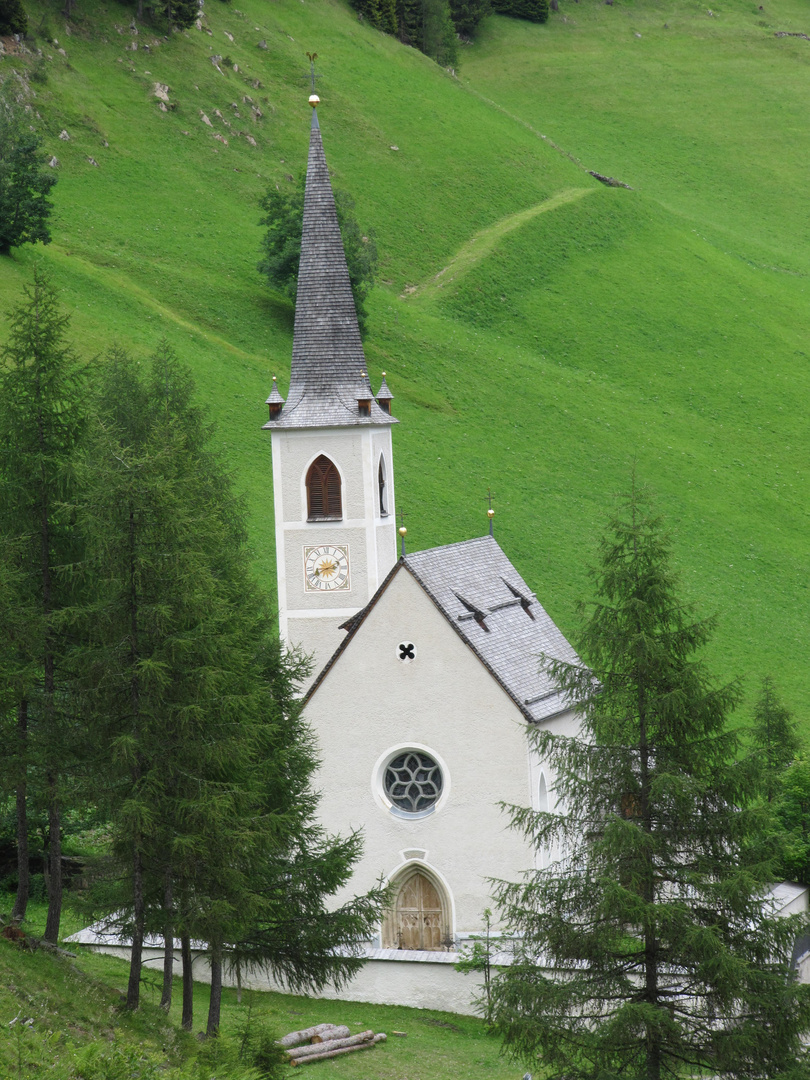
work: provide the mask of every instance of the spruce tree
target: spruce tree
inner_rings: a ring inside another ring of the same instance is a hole
[[[772,1077],[804,1074],[809,1059],[802,1038],[810,1026],[810,988],[798,985],[790,964],[792,944],[807,919],[779,919],[766,900],[774,871],[767,813],[757,801],[757,763],[739,756],[740,742],[726,722],[739,697],[737,685],[714,686],[698,655],[713,629],[712,620],[697,620],[680,598],[670,562],[670,543],[644,497],[635,491],[610,523],[593,576],[597,597],[581,635],[585,664],[548,663],[549,669],[581,718],[581,734],[570,738],[546,729],[532,732],[533,745],[555,775],[556,811],[545,814],[512,807],[512,820],[549,863],[517,883],[500,883],[496,890],[505,922],[517,938],[514,963],[495,980],[494,1019],[512,1053],[556,1075],[590,1080],[626,1077],[648,1080],[702,1072],[715,1077]]]
[[[33,285],[25,291],[26,300],[12,312],[10,337],[0,367],[0,534],[14,545],[24,603],[30,615],[16,661],[20,677],[17,682],[18,824],[19,884],[15,913],[22,918],[26,906],[27,868],[24,850],[28,831],[26,790],[34,758],[45,793],[48,816],[47,876],[49,901],[45,938],[54,944],[58,938],[62,898],[60,780],[65,764],[68,697],[63,676],[63,658],[67,647],[61,615],[71,601],[71,583],[59,570],[75,561],[78,546],[72,518],[65,505],[73,490],[71,463],[79,444],[84,423],[85,386],[82,371],[65,338],[69,319],[59,311],[56,293],[41,269],[35,269]]]
[[[765,795],[769,802],[773,801],[778,789],[780,777],[797,755],[801,745],[794,717],[779,699],[773,679],[767,675],[762,682],[760,692],[755,705],[752,729],[752,742],[759,755]]]
[[[52,208],[49,193],[57,181],[56,175],[46,165],[40,137],[30,129],[29,122],[19,106],[9,101],[0,92],[0,255],[9,255],[12,248],[25,243],[41,242],[47,244],[51,239],[48,221]]]

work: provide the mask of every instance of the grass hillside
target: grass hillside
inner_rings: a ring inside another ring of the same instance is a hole
[[[500,1056],[500,1040],[487,1035],[481,1020],[436,1011],[314,999],[291,995],[245,991],[239,1004],[234,990],[224,990],[220,1045],[201,1043],[180,1029],[181,982],[175,980],[172,1008],[168,1018],[158,1006],[162,976],[159,971],[145,971],[141,1010],[133,1014],[121,1008],[129,967],[123,960],[81,951],[74,960],[40,951],[32,953],[0,938],[0,1075],[5,1079],[46,1075],[58,1080],[160,1080],[207,1080],[245,1075],[229,1065],[248,1032],[248,1045],[265,1029],[274,1036],[323,1022],[347,1025],[355,1033],[371,1028],[389,1033],[389,1040],[369,1053],[352,1054],[321,1064],[318,1074],[359,1080],[370,1075],[388,1080],[469,1080],[473,1077],[511,1080],[521,1069]],[[204,1028],[210,988],[197,982],[194,987],[195,1031]],[[33,919],[44,921],[44,911],[32,907]],[[391,1036],[392,1031],[405,1032],[404,1037]]]
[[[285,185],[305,166],[308,129],[306,50],[318,52],[321,127],[334,182],[356,197],[359,221],[377,231],[382,281],[369,300],[368,366],[375,384],[384,368],[394,393],[397,496],[414,550],[484,532],[487,487],[495,493],[496,536],[559,624],[576,641],[576,601],[588,595],[587,567],[614,494],[626,486],[632,463],[656,491],[671,526],[688,596],[721,618],[712,658],[722,676],[745,675],[749,692],[770,671],[791,707],[810,717],[805,655],[810,608],[807,398],[810,379],[806,333],[810,255],[804,197],[805,116],[810,115],[810,41],[777,33],[810,33],[810,14],[802,0],[729,1],[720,11],[681,0],[561,1],[561,12],[542,27],[491,16],[475,45],[462,48],[458,78],[362,23],[338,0],[237,0],[239,8],[207,0],[205,28],[163,38],[142,26],[132,34],[130,8],[82,0],[73,26],[33,3],[48,82],[30,84],[50,151],[60,159],[53,244],[0,259],[0,307],[15,301],[36,257],[49,265],[72,317],[77,348],[88,356],[115,342],[146,356],[163,334],[193,367],[251,509],[257,572],[271,587],[274,579],[269,441],[261,428],[272,373],[286,389],[292,333],[292,307],[269,293],[257,274],[259,197],[269,184]],[[0,76],[24,75],[36,57],[5,56]],[[171,108],[163,113],[153,92],[155,82],[168,83]],[[633,190],[604,187],[587,170],[616,177]]]

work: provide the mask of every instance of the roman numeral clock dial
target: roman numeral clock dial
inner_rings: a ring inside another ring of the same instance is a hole
[[[349,553],[347,545],[337,546],[324,544],[316,547],[304,547],[304,570],[306,590],[315,592],[350,591],[349,570]]]

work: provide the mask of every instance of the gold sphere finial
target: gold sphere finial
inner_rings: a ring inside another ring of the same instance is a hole
[[[495,514],[495,511],[491,508],[487,510],[487,514],[489,518],[493,518]]]
[[[399,535],[403,537],[407,535],[407,529],[405,526],[401,526],[398,531]]]
[[[320,103],[320,99],[317,94],[313,94],[310,95],[308,100],[311,107],[316,108]]]
[[[272,379],[273,382],[275,383],[277,380],[276,376],[273,376]]]
[[[382,377],[385,378],[386,378],[386,373],[384,370],[382,373]]]

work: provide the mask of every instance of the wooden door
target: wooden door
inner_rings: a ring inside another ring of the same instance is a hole
[[[416,871],[403,885],[398,895],[396,905],[396,921],[398,944],[400,949],[440,951],[443,947],[442,941],[444,936],[441,899],[434,885],[422,874]]]

